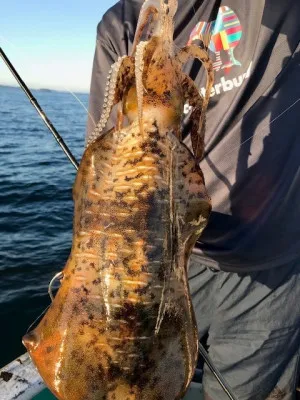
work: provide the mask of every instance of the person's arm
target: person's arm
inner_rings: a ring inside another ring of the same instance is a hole
[[[95,126],[95,124],[99,121],[102,109],[104,94],[109,70],[112,64],[117,60],[118,56],[110,44],[102,39],[101,40],[102,22],[99,23],[97,31],[97,39],[95,52],[92,71],[89,102],[89,114],[87,124],[86,140],[93,131]],[[115,113],[112,113],[106,128],[107,130],[114,126],[116,119]]]

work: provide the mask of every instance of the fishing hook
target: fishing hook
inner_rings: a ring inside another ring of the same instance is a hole
[[[52,287],[54,282],[58,279],[62,279],[63,277],[63,272],[61,271],[54,275],[54,276],[51,280],[48,286],[48,293],[52,302],[53,302],[54,298],[52,291]]]
[[[63,272],[60,272],[56,274],[51,280],[48,287],[48,292],[51,299],[51,302],[53,302],[54,296],[53,298],[52,290],[52,286],[55,280],[59,278],[61,275],[61,279],[63,276]],[[42,312],[31,324],[28,328],[26,332],[27,334],[31,329],[41,318],[46,312],[49,308],[51,304],[47,306]]]

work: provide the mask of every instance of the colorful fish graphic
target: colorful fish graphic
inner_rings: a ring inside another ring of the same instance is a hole
[[[188,43],[189,46],[194,40],[199,40],[201,36],[209,32],[212,34],[211,40],[209,45],[209,49],[216,54],[216,59],[213,64],[214,70],[226,69],[230,68],[234,65],[241,66],[241,63],[234,57],[234,50],[240,41],[242,36],[242,27],[238,18],[234,11],[227,6],[221,6],[219,10],[216,20],[209,22],[200,21],[195,27],[191,33]],[[221,57],[221,52],[222,50],[227,52],[229,58],[229,62],[223,63]]]

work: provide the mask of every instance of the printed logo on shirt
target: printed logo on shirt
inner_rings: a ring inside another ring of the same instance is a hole
[[[234,57],[234,50],[239,43],[242,37],[242,27],[237,15],[233,10],[226,6],[221,6],[219,10],[216,20],[211,22],[200,21],[191,32],[188,44],[189,46],[194,41],[200,39],[201,35],[211,33],[212,37],[208,48],[215,54],[215,60],[213,63],[213,67],[215,71],[219,71],[221,69],[229,69],[233,66],[241,66],[241,63]]]
[[[227,92],[232,90],[241,86],[244,81],[250,77],[252,65],[251,61],[246,71],[238,76],[233,78],[234,79],[229,79],[222,76],[219,82],[215,83],[213,87],[212,88],[210,97],[214,97],[215,95],[219,95],[223,92]],[[191,107],[187,102],[184,106],[184,114],[188,114],[192,109],[192,105]],[[201,87],[200,91],[203,97],[205,96],[205,91],[206,91],[205,87]]]
[[[209,44],[209,50],[215,54],[213,62],[213,67],[216,73],[215,78],[215,83],[211,91],[211,97],[233,90],[241,86],[244,81],[250,77],[252,66],[252,60],[249,64],[246,70],[233,78],[228,76],[229,72],[233,66],[243,67],[242,66],[241,62],[235,58],[234,51],[241,40],[243,32],[241,23],[236,13],[230,8],[226,6],[221,6],[219,10],[216,20],[211,22],[206,22],[200,21],[192,31],[187,44],[189,45],[198,40],[205,34],[212,32],[211,40]],[[188,114],[192,107],[185,103],[184,113]],[[205,88],[203,87],[199,89],[203,97],[205,94]],[[219,76],[222,71],[226,72],[226,76]]]

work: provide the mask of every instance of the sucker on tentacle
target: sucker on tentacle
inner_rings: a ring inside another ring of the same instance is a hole
[[[143,83],[144,61],[144,51],[148,42],[140,42],[137,47],[136,51],[135,60],[135,67],[136,87],[137,97],[138,115],[140,130],[142,134],[143,132],[143,94],[145,89]]]
[[[111,113],[113,106],[121,100],[121,96],[125,93],[118,93],[118,84],[121,79],[121,75],[127,62],[129,70],[127,73],[128,79],[127,81],[131,81],[133,77],[133,71],[130,71],[130,65],[132,62],[131,58],[127,56],[122,56],[112,65],[109,72],[104,95],[103,108],[99,121],[96,126],[94,130],[87,140],[86,147],[87,147],[99,137],[103,131],[107,123]],[[127,88],[125,86],[124,90]],[[130,82],[128,82],[129,86]]]

